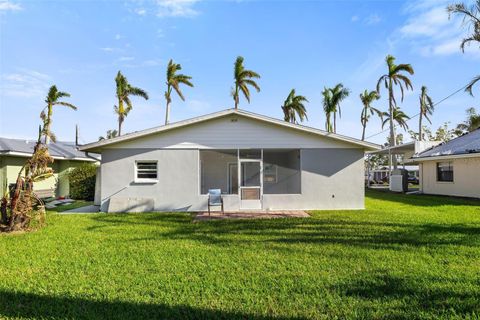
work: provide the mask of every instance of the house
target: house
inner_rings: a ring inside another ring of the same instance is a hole
[[[226,211],[253,210],[364,209],[364,151],[379,149],[378,145],[304,126],[294,124],[241,110],[228,109],[223,111],[81,146],[80,151],[101,153],[100,198],[101,210],[111,212],[136,211],[206,211],[209,189],[221,189]]]
[[[420,186],[420,191],[427,194],[434,194],[456,196],[480,198],[480,129],[476,130],[424,151],[412,157],[412,161],[419,164]]]
[[[54,162],[51,167],[54,169],[54,176],[46,180],[34,183],[34,191],[41,197],[47,197],[51,196],[64,197],[69,195],[69,187],[68,172],[72,169],[86,162],[93,163],[100,161],[98,155],[94,155],[78,151],[77,146],[72,142],[51,142],[48,145],[50,155],[54,158]],[[35,140],[27,140],[3,138],[0,137],[0,194],[4,194],[5,180],[8,185],[16,183],[17,176],[20,170],[27,160],[32,154],[37,141]]]

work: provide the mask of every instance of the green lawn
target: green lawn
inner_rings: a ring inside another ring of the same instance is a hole
[[[244,221],[220,221],[193,223],[190,214],[178,213],[63,215],[50,213],[47,227],[34,233],[0,236],[0,318],[97,319],[167,319],[171,318],[192,319],[305,319],[363,318],[367,319],[476,318],[480,317],[480,202],[429,196],[406,196],[372,191],[367,193],[366,211],[342,211],[314,212],[312,218]]]

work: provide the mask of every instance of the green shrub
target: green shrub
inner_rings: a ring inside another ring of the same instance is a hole
[[[97,166],[95,164],[85,163],[73,169],[68,175],[69,179],[70,191],[70,197],[77,200],[86,200],[90,201],[94,200],[95,189],[96,173]]]

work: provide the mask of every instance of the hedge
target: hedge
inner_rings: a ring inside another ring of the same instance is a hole
[[[89,163],[85,163],[77,167],[70,171],[68,175],[69,179],[70,191],[70,198],[78,200],[85,200],[90,201],[94,200],[95,191],[96,173],[97,165]]]

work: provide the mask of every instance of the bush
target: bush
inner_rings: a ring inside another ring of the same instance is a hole
[[[69,179],[70,193],[70,197],[77,200],[86,200],[90,201],[94,200],[95,191],[96,173],[97,166],[95,164],[85,163],[73,169],[68,175]]]

